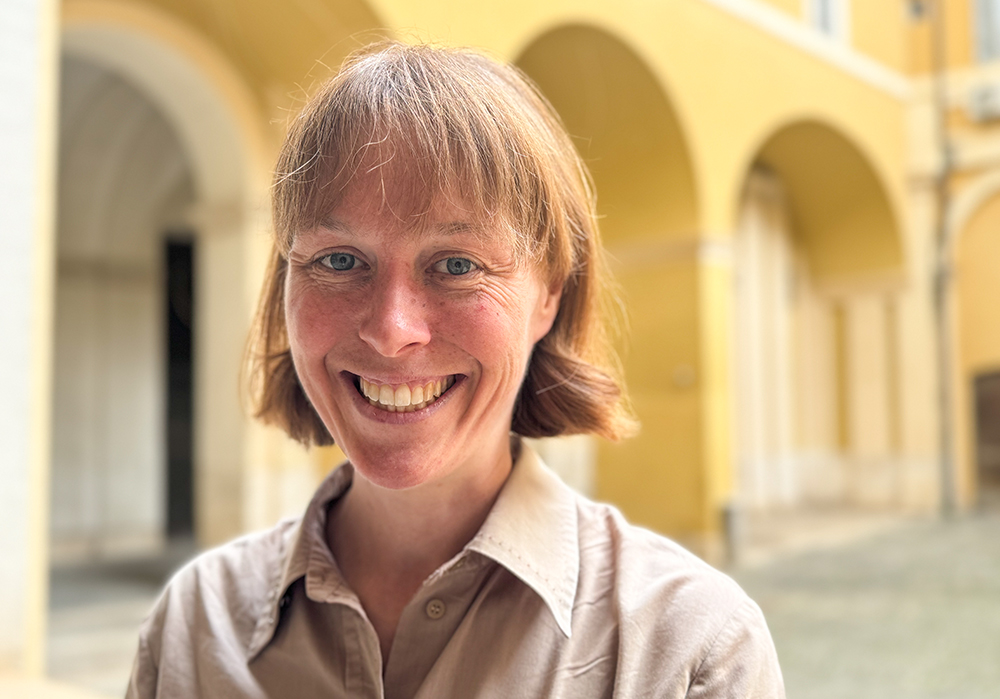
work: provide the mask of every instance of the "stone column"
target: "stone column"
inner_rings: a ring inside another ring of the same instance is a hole
[[[54,0],[4,0],[0,5],[0,252],[0,488],[0,632],[0,672],[39,675],[43,672],[48,573],[48,501],[54,265],[56,106],[58,79],[58,3]]]

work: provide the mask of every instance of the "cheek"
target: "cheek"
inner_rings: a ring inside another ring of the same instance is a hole
[[[290,301],[286,303],[286,321],[289,343],[294,356],[311,356],[322,355],[343,331],[345,318],[338,302],[327,295],[303,288],[290,290]]]
[[[485,370],[520,374],[530,349],[526,318],[521,307],[498,303],[496,299],[480,297],[472,303],[458,307],[451,305],[438,328],[448,328],[448,334],[483,364]]]

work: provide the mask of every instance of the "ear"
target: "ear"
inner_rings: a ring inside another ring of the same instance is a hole
[[[539,293],[531,321],[531,343],[536,343],[550,331],[559,309],[563,289],[562,284],[546,285],[544,281],[539,280]]]

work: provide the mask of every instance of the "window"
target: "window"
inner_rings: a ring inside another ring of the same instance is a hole
[[[849,0],[806,0],[806,17],[810,24],[821,33],[835,39],[847,41],[849,37]]]
[[[974,31],[976,36],[978,57],[982,62],[1000,58],[1000,0],[976,0],[976,10],[974,18]]]

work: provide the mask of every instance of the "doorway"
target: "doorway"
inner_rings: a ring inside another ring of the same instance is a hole
[[[166,534],[169,540],[181,539],[190,540],[194,535],[194,492],[193,397],[194,259],[194,237],[188,234],[167,236],[164,247],[165,267],[164,279],[166,356]]]
[[[974,379],[975,423],[975,454],[979,487],[978,494],[980,507],[1000,508],[1000,371],[977,375]]]

